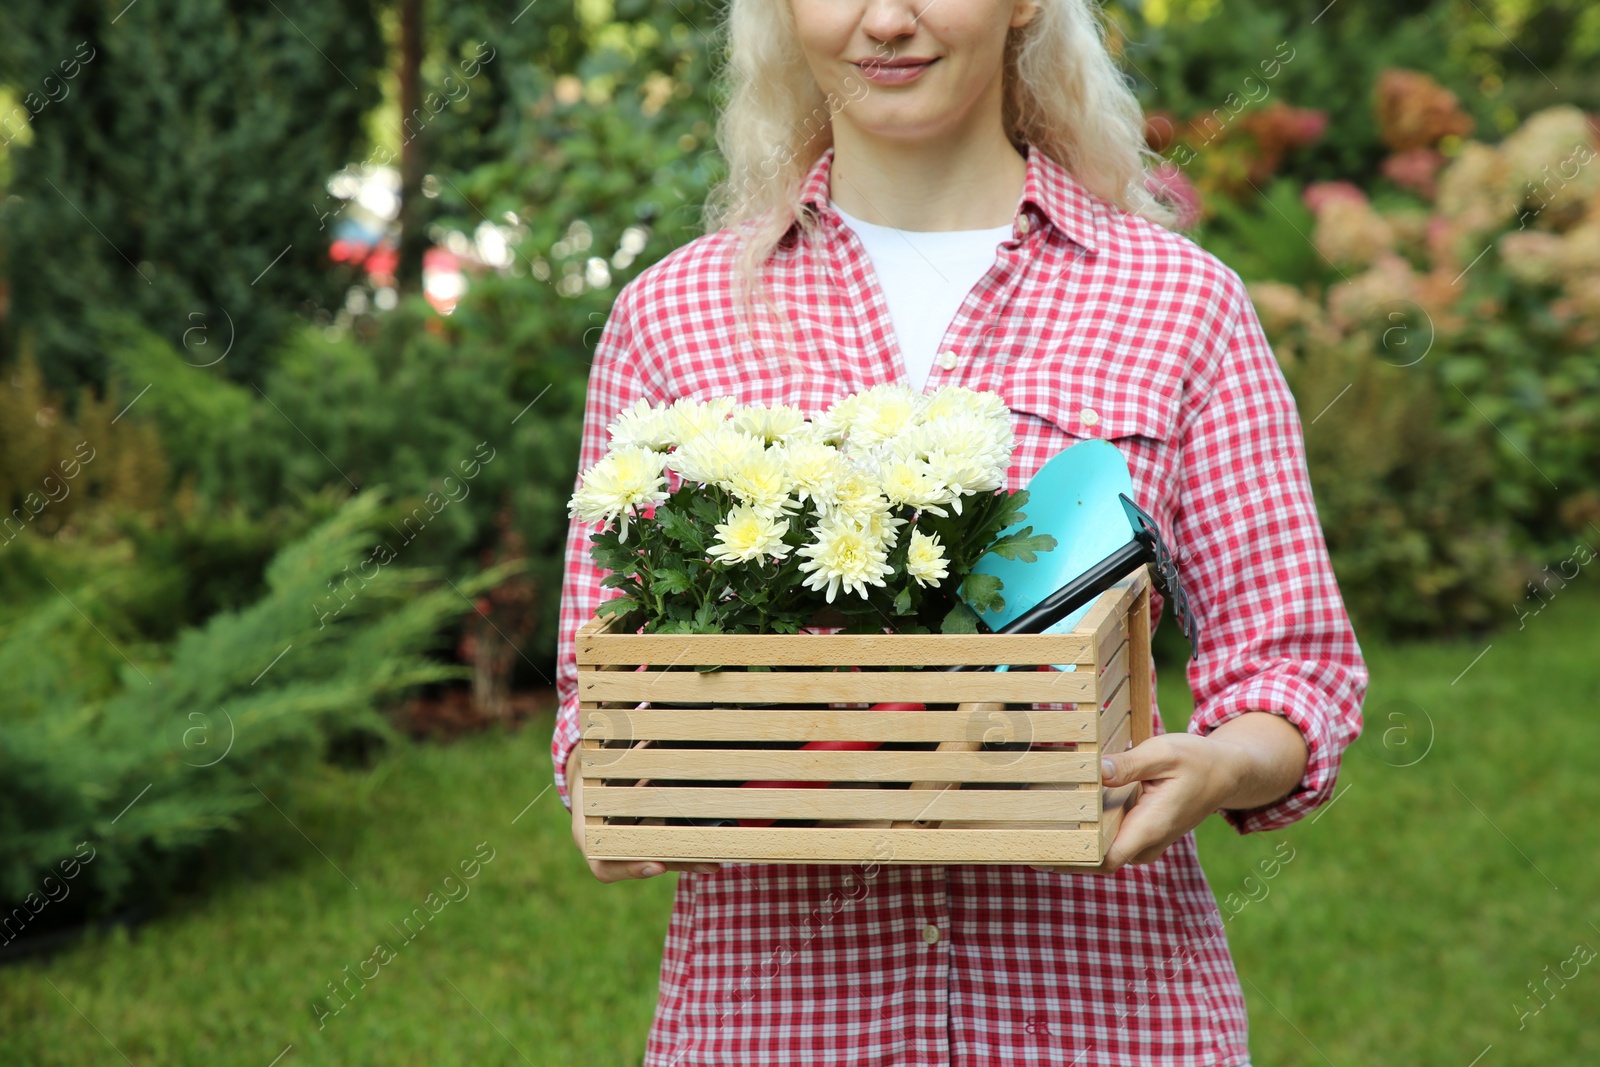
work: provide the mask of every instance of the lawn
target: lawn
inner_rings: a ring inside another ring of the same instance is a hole
[[[605,887],[593,882],[571,845],[564,811],[549,785],[548,717],[526,729],[406,750],[367,772],[326,770],[275,801],[214,865],[217,872],[154,922],[92,938],[51,960],[0,968],[0,1064],[12,1064],[327,1065],[637,1064],[653,1008],[657,965],[675,876]],[[1215,818],[1200,830],[1200,847],[1246,987],[1257,1067],[1387,1064],[1496,1067],[1501,1064],[1600,1062],[1594,1006],[1600,999],[1600,871],[1587,821],[1600,804],[1593,754],[1599,748],[1600,580],[1581,575],[1540,614],[1482,640],[1365,650],[1373,674],[1364,735],[1346,756],[1335,803],[1283,833],[1241,837]],[[1169,728],[1188,715],[1182,672],[1164,670],[1160,697]],[[360,969],[374,978],[335,1002],[329,989]],[[432,892],[437,914],[401,927]]]

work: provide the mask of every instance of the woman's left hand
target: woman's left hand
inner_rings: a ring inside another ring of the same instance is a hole
[[[1112,874],[1126,864],[1154,863],[1172,845],[1214,812],[1223,809],[1247,809],[1271,803],[1287,795],[1304,775],[1309,750],[1298,728],[1277,713],[1251,711],[1224,724],[1207,735],[1168,733],[1154,735],[1129,751],[1104,758],[1102,781],[1108,787],[1143,782],[1141,797],[1125,814],[1104,862],[1096,867],[1031,865],[1035,869],[1049,872]]]

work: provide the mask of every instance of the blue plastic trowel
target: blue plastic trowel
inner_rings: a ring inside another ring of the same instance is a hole
[[[1085,440],[1064,449],[1044,464],[1027,483],[1028,501],[1024,506],[1025,518],[1000,531],[1001,536],[1015,532],[1025,524],[1056,539],[1056,547],[1027,562],[989,553],[974,564],[973,571],[1001,579],[1004,605],[1000,610],[978,613],[980,621],[997,632],[1129,541],[1125,515],[1116,494],[1133,495],[1131,474],[1121,451],[1105,440]],[[1037,633],[1062,633],[1070,631],[1090,609],[1090,600]],[[1057,664],[1057,670],[1074,671],[1076,664]],[[1008,670],[1008,664],[995,669]]]

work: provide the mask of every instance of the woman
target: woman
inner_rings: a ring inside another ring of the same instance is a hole
[[[602,335],[589,385],[580,470],[602,456],[608,422],[633,401],[726,395],[820,412],[843,395],[884,382],[996,390],[1014,412],[1017,447],[1007,488],[1019,489],[1046,459],[1080,439],[1107,438],[1127,456],[1139,502],[1168,534],[1198,619],[1197,657],[1186,667],[1196,709],[1187,733],[1157,735],[1110,761],[1107,782],[1146,784],[1100,871],[1024,866],[676,864],[590,861],[601,882],[680,870],[644,1064],[970,1064],[1235,1065],[1248,1063],[1245,1008],[1214,898],[1198,864],[1192,829],[1217,810],[1242,833],[1286,827],[1329,799],[1342,752],[1357,735],[1368,675],[1328,561],[1307,476],[1299,415],[1237,274],[1167,227],[1174,214],[1148,191],[1142,114],[1108,55],[1090,0],[731,0],[728,102],[718,126],[731,177],[711,197],[708,230],[624,287]],[[554,752],[557,784],[582,847],[581,784],[572,778],[578,734],[573,636],[603,593],[577,519],[566,550]]]

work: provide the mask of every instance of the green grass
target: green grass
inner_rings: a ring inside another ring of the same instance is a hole
[[[298,1064],[472,1065],[637,1064],[654,1006],[656,972],[675,876],[605,887],[593,882],[571,844],[564,812],[551,789],[547,718],[533,729],[408,750],[367,774],[328,770],[281,797],[216,865],[222,873],[133,934],[101,934],[51,961],[0,968],[0,1064],[55,1065],[123,1063],[187,1065],[241,1065]],[[1600,877],[1589,823],[1600,799],[1592,769],[1600,733],[1592,702],[1600,687],[1600,581],[1580,577],[1540,615],[1482,641],[1365,650],[1373,673],[1364,735],[1346,755],[1335,805],[1281,833],[1240,837],[1218,819],[1201,827],[1200,850],[1218,899],[1237,894],[1226,929],[1246,988],[1257,1067],[1389,1064],[1454,1066],[1506,1064],[1600,1062],[1600,1033],[1591,1022],[1600,991],[1600,959],[1553,979],[1578,946],[1600,950]],[[408,943],[393,928],[483,842],[495,857]],[[384,940],[395,954],[320,1030],[312,1006]],[[1170,728],[1179,728],[1189,711],[1181,669],[1163,671],[1162,708]],[[1260,867],[1285,841],[1294,858],[1266,879]],[[1549,980],[1546,1008],[1534,1015],[1528,984]]]
[[[0,969],[0,1065],[123,1064],[111,1043],[136,1065],[268,1065],[292,1043],[278,1067],[313,1064],[478,1065],[524,1063],[507,1039],[535,1064],[637,1062],[654,1005],[654,982],[675,876],[610,888],[594,882],[574,848],[563,809],[550,784],[549,718],[515,734],[484,735],[455,745],[415,747],[366,774],[330,770],[264,812],[233,853],[217,861],[230,873],[134,932],[103,935],[42,967],[31,963]],[[325,984],[345,980],[345,969],[374,976],[319,1027],[313,1003],[332,1007]],[[395,928],[432,893],[437,909],[408,943]],[[480,842],[493,857],[468,881],[456,865],[473,859]],[[392,957],[365,964],[380,940],[391,945]],[[449,875],[455,900],[440,904]]]
[[[1600,868],[1596,864],[1592,814],[1600,805],[1594,753],[1600,750],[1600,654],[1600,579],[1582,575],[1519,632],[1515,624],[1484,640],[1390,648],[1362,646],[1372,674],[1361,736],[1345,755],[1335,803],[1280,833],[1241,836],[1215,818],[1197,833],[1203,864],[1219,901],[1248,887],[1257,898],[1225,923],[1250,1008],[1253,1060],[1258,1066],[1392,1064],[1458,1067],[1515,1064],[1600,1062],[1594,1006],[1600,999],[1600,958],[1559,971],[1578,946],[1600,952]],[[1185,722],[1191,706],[1180,678],[1163,681],[1163,719],[1172,729]],[[1283,839],[1294,848],[1294,858],[1268,882],[1257,867]],[[1531,999],[1530,981],[1548,1006]]]

